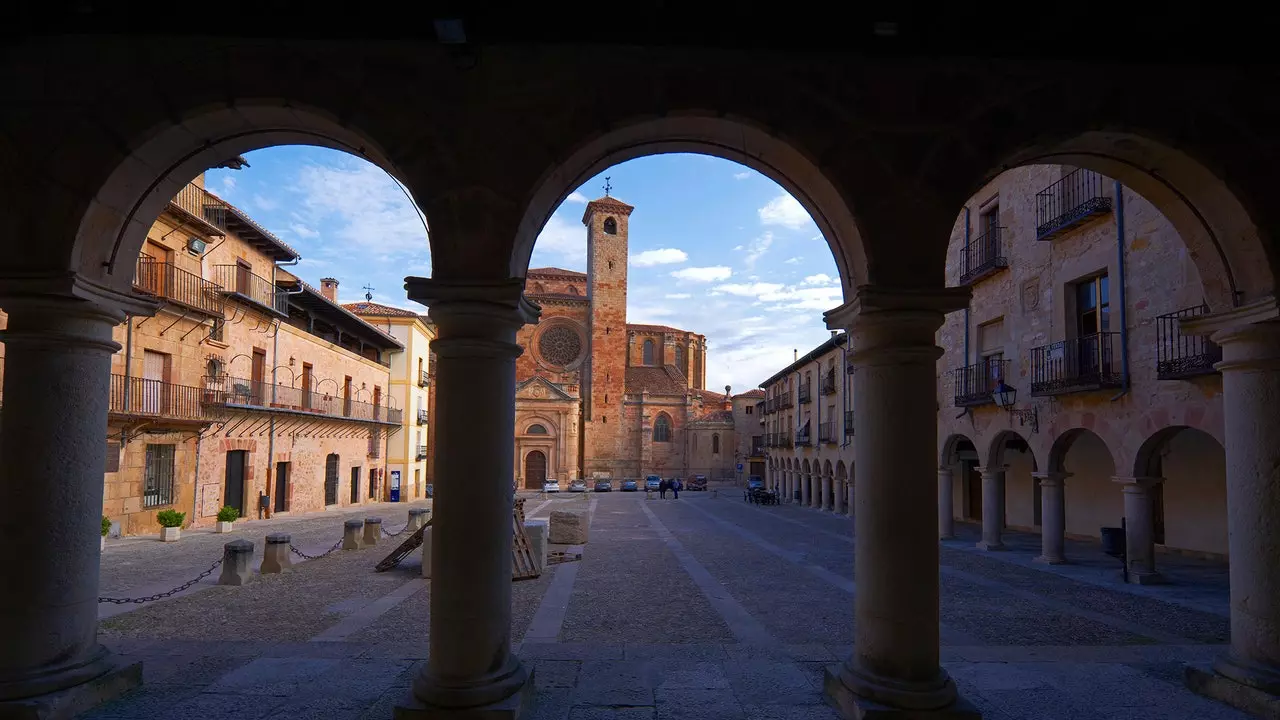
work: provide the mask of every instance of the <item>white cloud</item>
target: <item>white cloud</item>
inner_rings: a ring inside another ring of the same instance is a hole
[[[573,191],[565,200],[565,202],[584,204],[588,202],[588,198],[578,191]]]
[[[277,209],[279,206],[279,202],[274,199],[266,197],[260,194],[255,194],[253,198],[253,204],[257,209],[268,212]]]
[[[681,250],[673,248],[662,248],[660,249],[647,250],[631,256],[630,263],[638,267],[648,267],[663,264],[669,264],[683,262],[688,259],[687,253]]]
[[[672,293],[664,295],[665,299],[678,300],[682,300],[691,298],[691,294],[687,293]]]
[[[744,249],[744,245],[738,245],[734,247],[731,249],[734,251],[740,251]]]
[[[784,285],[777,283],[758,283],[740,283],[719,285],[713,288],[713,292],[745,297],[754,297],[762,295],[775,293],[783,289]]]
[[[798,229],[804,227],[812,222],[811,218],[798,201],[789,194],[784,192],[759,209],[758,213],[761,221],[764,225],[777,225],[794,229]]]
[[[804,285],[826,285],[833,282],[833,278],[824,273],[820,273],[805,277],[802,283]]]
[[[768,250],[775,240],[772,232],[766,231],[750,243],[744,258],[744,262],[748,268],[753,268],[756,261],[762,257]]]
[[[228,175],[222,178],[223,193],[229,193],[235,189],[236,185],[236,179]]]
[[[571,222],[557,214],[552,216],[536,240],[532,265],[536,266],[548,264],[558,265],[570,270],[586,270],[586,243],[585,232],[581,226]]]
[[[304,238],[314,238],[319,236],[318,232],[306,226],[299,223],[294,223],[289,226],[292,232],[299,237]]]
[[[738,172],[733,175],[734,179],[738,180],[742,180],[746,179],[750,177],[752,173],[745,171],[743,172]]]
[[[695,267],[685,268],[671,272],[671,276],[677,279],[698,282],[712,282],[726,280],[732,275],[732,269],[726,266],[711,266],[707,267]]]
[[[296,186],[289,189],[301,195],[301,200],[293,205],[296,224],[309,228],[322,228],[325,244],[339,248],[348,260],[358,253],[388,255],[398,264],[429,258],[428,236],[417,210],[393,179],[375,165],[353,158],[344,156],[333,164],[305,164],[298,174]]]
[[[792,257],[784,261],[787,264],[798,264],[803,258],[799,256],[795,256],[797,257]]]

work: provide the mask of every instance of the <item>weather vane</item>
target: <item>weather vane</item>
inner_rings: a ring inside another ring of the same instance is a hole
[[[373,296],[372,295],[374,288],[367,284],[362,288],[366,291],[365,296],[367,301],[371,301]]]
[[[605,180],[606,180],[604,187],[606,197],[609,197],[611,189],[610,176],[606,176]]]

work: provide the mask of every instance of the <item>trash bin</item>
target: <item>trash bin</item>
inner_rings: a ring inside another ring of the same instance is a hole
[[[1103,527],[1099,529],[1103,553],[1113,557],[1120,557],[1125,554],[1126,536],[1126,529],[1119,527]]]
[[[400,502],[400,487],[392,487],[390,490],[390,502]]]

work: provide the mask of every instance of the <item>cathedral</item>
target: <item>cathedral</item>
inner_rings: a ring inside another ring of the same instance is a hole
[[[547,267],[528,270],[525,294],[542,308],[541,322],[521,329],[517,340],[524,351],[517,361],[515,488],[541,489],[544,481],[555,479],[564,490],[573,478],[610,480],[640,479],[649,474],[685,478],[700,473],[711,479],[732,477],[738,463],[739,429],[759,417],[741,418],[758,400],[759,390],[735,396],[706,391],[706,338],[700,334],[667,326],[628,324],[627,318],[629,218],[635,208],[607,195],[588,203],[582,220],[587,230],[587,273]]]

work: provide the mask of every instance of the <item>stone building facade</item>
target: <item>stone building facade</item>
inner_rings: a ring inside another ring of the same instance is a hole
[[[1227,555],[1227,519],[1221,375],[1212,368],[1222,351],[1204,338],[1180,334],[1178,319],[1207,313],[1206,293],[1190,251],[1166,218],[1138,194],[1095,172],[1062,166],[1029,166],[1002,173],[970,199],[957,219],[948,250],[947,283],[972,287],[971,309],[950,314],[936,337],[945,354],[939,361],[940,531],[947,536],[952,519],[983,524],[984,547],[1001,548],[1000,529],[1013,528],[1044,534],[1046,562],[1062,562],[1061,537],[1098,539],[1102,527],[1127,526],[1131,577],[1143,581],[1158,578],[1153,554],[1156,548],[1215,557]],[[1009,412],[995,403],[999,383],[1016,392]]]
[[[762,383],[764,394],[764,433],[766,485],[778,491],[784,500],[837,513],[852,515],[854,478],[852,396],[852,384],[847,368],[847,335],[833,332],[830,338]]]
[[[629,225],[633,207],[607,195],[588,203],[582,220],[587,229],[587,273],[553,268],[529,269],[525,294],[543,308],[539,323],[521,328],[516,338],[523,352],[516,362],[517,376],[514,486],[540,489],[545,479],[556,479],[562,487],[575,478],[639,478],[652,473],[668,477],[698,474],[727,478],[734,470],[737,441],[732,398],[705,389],[707,345],[704,335],[672,327],[628,323],[626,316]]]

